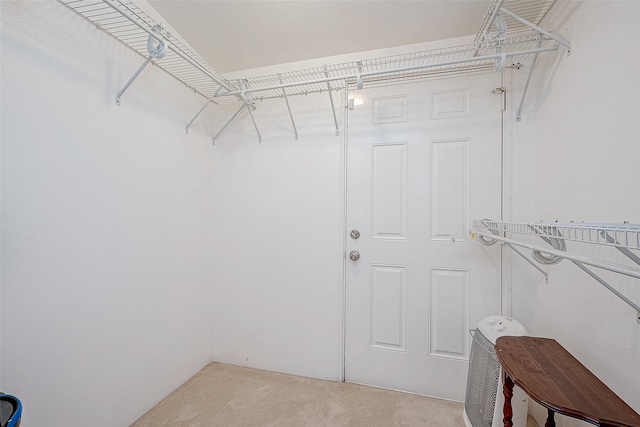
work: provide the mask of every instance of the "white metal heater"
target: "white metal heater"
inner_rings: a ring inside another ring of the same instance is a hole
[[[470,357],[464,412],[464,421],[467,427],[503,427],[503,406],[504,402],[502,372],[494,347],[497,338],[501,336],[519,336],[526,335],[527,331],[522,324],[511,318],[502,316],[489,316],[479,322],[474,334]],[[514,387],[514,393],[512,398],[513,416],[513,427],[525,427],[527,418],[528,397],[519,387]]]

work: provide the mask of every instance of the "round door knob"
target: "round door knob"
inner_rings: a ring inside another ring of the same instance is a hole
[[[356,240],[360,237],[360,233],[359,231],[354,229],[355,230],[351,230],[350,235],[351,238],[355,240]]]
[[[349,253],[349,258],[353,261],[358,261],[360,258],[360,253],[357,251],[354,250]]]

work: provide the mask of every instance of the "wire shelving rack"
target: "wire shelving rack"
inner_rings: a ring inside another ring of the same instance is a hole
[[[557,238],[571,241],[640,250],[640,224],[606,224],[584,223],[546,222],[507,222],[488,220],[476,221],[475,226],[483,227],[494,233],[512,233],[526,235],[549,235]]]
[[[640,251],[640,224],[627,224],[540,222],[508,222],[485,219],[474,222],[470,235],[486,246],[498,242],[502,242],[544,275],[548,283],[548,273],[537,264],[555,264],[565,259],[571,262],[637,311],[636,319],[640,324],[640,306],[617,289],[587,266],[591,266],[640,280],[640,269],[580,255],[567,251],[566,241],[607,246],[614,248],[634,263],[640,267],[640,256],[634,251]],[[537,246],[517,238],[513,234],[539,237],[551,247]],[[534,262],[516,247],[526,248],[532,251]]]
[[[145,58],[149,55],[148,48],[149,36],[158,41],[166,40],[168,48],[166,54],[163,58],[151,59],[155,64],[198,94],[208,97],[217,92],[236,90],[226,79],[178,37],[167,30],[167,25],[155,20],[132,0],[57,0],[62,4],[106,33]]]
[[[120,98],[147,65],[153,63],[205,98],[206,102],[186,126],[186,131],[210,103],[241,102],[241,107],[221,130],[225,130],[245,107],[253,120],[260,142],[261,136],[252,114],[255,107],[255,101],[328,91],[335,120],[336,114],[331,93],[354,85],[359,89],[365,85],[456,75],[494,70],[500,72],[509,67],[519,68],[531,54],[533,58],[524,92],[525,95],[538,53],[557,51],[563,44],[570,52],[570,43],[565,39],[537,26],[557,0],[492,0],[473,42],[465,45],[341,63],[277,74],[230,80],[226,79],[176,35],[168,31],[169,26],[153,18],[132,0],[56,0],[65,6],[147,59],[117,94],[115,103],[120,104]],[[297,128],[287,99],[287,105],[297,140]],[[524,98],[524,94],[516,113],[519,121]]]

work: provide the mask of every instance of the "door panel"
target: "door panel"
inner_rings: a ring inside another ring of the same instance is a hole
[[[347,156],[347,230],[359,230],[360,238],[347,237],[347,251],[358,251],[361,259],[347,262],[346,271],[347,300],[346,317],[345,376],[347,381],[373,385],[458,400],[464,400],[470,343],[469,331],[482,317],[500,312],[499,246],[486,247],[469,242],[468,231],[473,218],[500,217],[501,183],[501,96],[491,92],[501,84],[497,73],[358,90],[352,93],[361,103],[348,113]]]
[[[375,348],[401,351],[405,351],[406,344],[406,268],[402,266],[373,265],[371,269],[371,287],[370,291],[371,297],[371,346]]]
[[[372,196],[371,210],[372,222],[372,238],[383,239],[406,239],[407,199],[407,142],[402,143],[378,144],[372,144],[371,190]]]

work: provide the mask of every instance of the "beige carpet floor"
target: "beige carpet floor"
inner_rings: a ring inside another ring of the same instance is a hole
[[[318,426],[383,427],[399,426],[464,427],[462,416],[463,405],[459,403],[416,395],[353,384],[319,380],[217,363],[211,363],[134,423],[131,427],[210,427],[214,426],[229,427],[275,426],[280,427]]]

